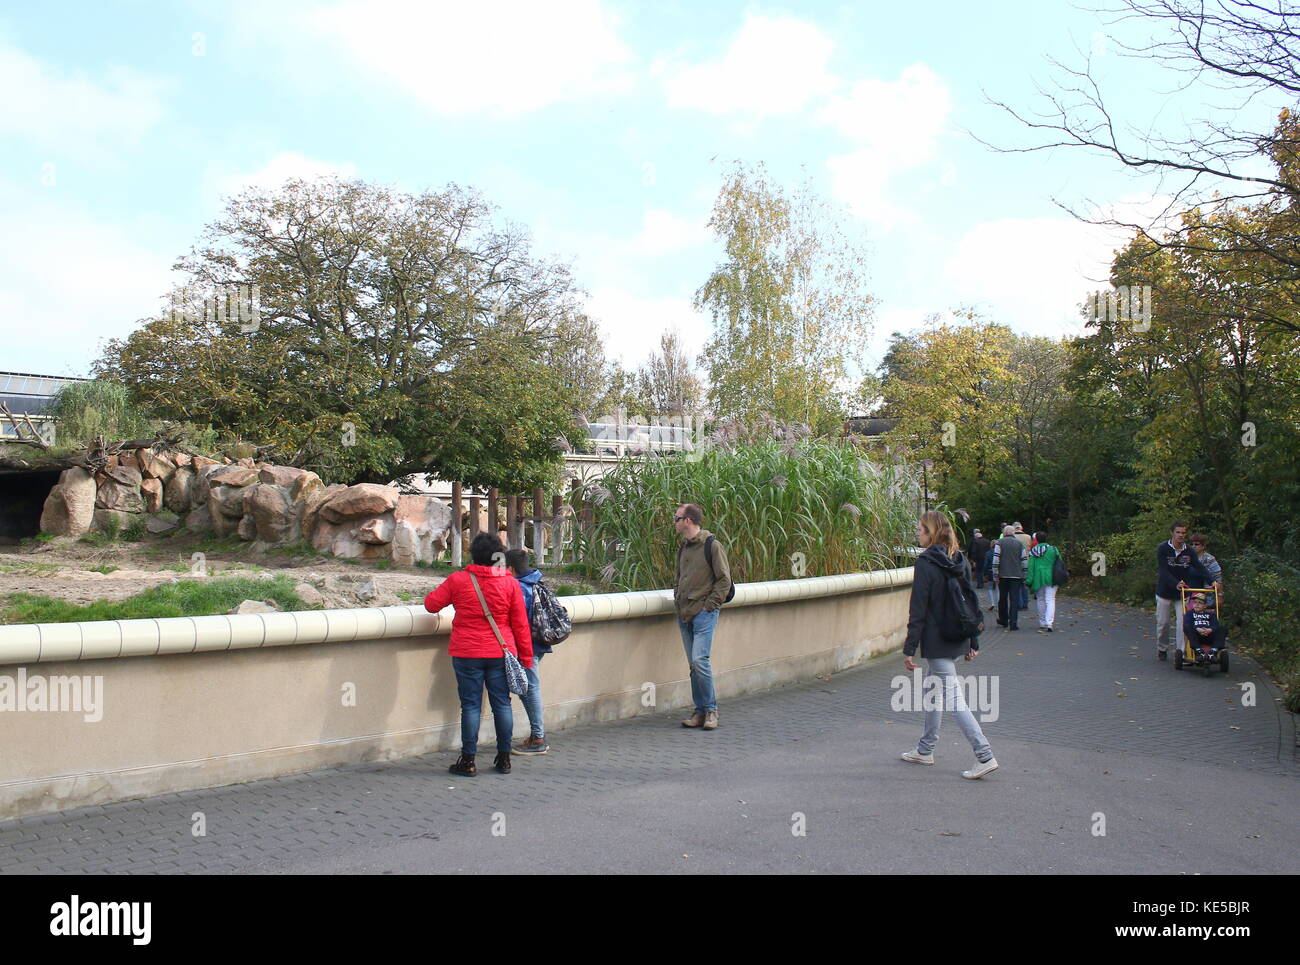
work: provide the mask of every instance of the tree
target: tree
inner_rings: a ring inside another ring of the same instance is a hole
[[[661,333],[659,350],[637,372],[638,391],[646,401],[651,414],[658,416],[682,417],[697,414],[703,401],[703,386],[682,346],[680,335],[674,327]]]
[[[791,196],[770,180],[763,165],[751,170],[738,162],[720,190],[709,225],[724,243],[726,258],[697,292],[694,304],[712,314],[713,335],[704,352],[709,378],[709,402],[717,418],[753,421],[764,411],[780,421],[804,423],[822,432],[836,431],[845,415],[843,385],[849,363],[859,360],[868,332],[874,300],[865,287],[865,256],[846,228],[839,213],[817,198],[807,181]]]
[[[1035,134],[1035,143],[1015,148],[991,146],[1002,151],[1034,151],[1068,147],[1098,153],[1131,170],[1158,178],[1153,191],[1171,196],[1166,208],[1144,224],[1102,212],[1099,205],[1070,203],[1061,206],[1085,222],[1125,226],[1142,236],[1151,251],[1172,250],[1203,254],[1227,252],[1240,255],[1293,292],[1285,311],[1269,314],[1267,323],[1293,333],[1300,332],[1293,287],[1300,282],[1300,130],[1292,110],[1300,93],[1300,13],[1283,4],[1272,8],[1242,0],[1121,0],[1113,23],[1133,22],[1154,31],[1149,42],[1118,45],[1122,56],[1159,62],[1178,77],[1181,95],[1229,94],[1236,100],[1215,109],[1199,103],[1190,112],[1203,118],[1170,137],[1159,135],[1153,123],[1126,124],[1112,112],[1090,59],[1081,67],[1071,68],[1052,60],[1059,73],[1054,89],[1043,91],[1044,108],[1030,112],[993,101]],[[1260,102],[1273,105],[1279,119],[1271,130],[1247,130],[1234,123],[1243,108]],[[1243,221],[1215,216],[1218,212],[1253,207],[1257,217]],[[1259,171],[1260,159],[1271,161],[1272,175]],[[1167,102],[1161,112],[1173,114]]]
[[[124,382],[138,401],[165,417],[207,422],[226,435],[263,442],[291,464],[318,469],[333,480],[382,482],[419,472],[476,485],[524,489],[543,484],[559,472],[558,437],[577,434],[571,418],[581,391],[549,363],[573,343],[578,323],[577,292],[566,266],[533,258],[522,230],[490,224],[491,209],[476,193],[455,187],[409,196],[358,181],[325,179],[310,183],[295,179],[269,194],[252,190],[233,200],[191,253],[176,263],[191,278],[190,292],[228,291],[231,284],[258,285],[261,310],[253,327],[193,303],[147,322],[127,339],[110,342],[97,369]]]

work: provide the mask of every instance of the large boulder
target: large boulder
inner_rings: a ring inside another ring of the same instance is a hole
[[[256,538],[260,541],[270,543],[290,542],[298,538],[300,521],[297,509],[285,486],[265,482],[244,490],[245,494],[244,505],[246,513],[254,520]]]
[[[165,484],[165,503],[167,508],[176,513],[184,513],[190,510],[193,504],[194,474],[187,470],[175,470]]]
[[[246,515],[240,519],[237,525],[237,533],[240,539],[246,541],[253,541],[256,537],[257,533],[255,520],[252,515]]]
[[[245,513],[244,502],[245,490],[239,487],[220,485],[211,485],[208,503],[213,512],[214,518],[219,515],[239,520]]]
[[[416,559],[430,564],[445,551],[450,539],[451,511],[449,505],[431,496],[409,494],[401,495],[394,513],[394,518],[399,527],[403,524],[410,526],[416,545]],[[396,549],[394,549],[394,561],[398,562]],[[402,553],[404,559],[407,554],[405,548]],[[410,540],[405,535],[402,540]],[[395,534],[394,543],[398,540]]]
[[[157,479],[164,483],[168,481],[176,471],[176,463],[165,454],[156,453],[148,449],[141,449],[136,452],[136,461],[144,477]]]
[[[342,484],[333,484],[327,487],[315,489],[308,493],[303,505],[301,529],[303,538],[314,544],[314,533],[318,523],[329,524],[320,517],[320,509],[323,505],[348,487]],[[319,552],[328,552],[320,548]]]
[[[221,485],[235,487],[244,487],[260,481],[258,472],[253,468],[240,465],[230,465],[214,471],[208,478],[210,485]]]
[[[159,534],[177,529],[180,525],[181,521],[178,515],[172,512],[163,512],[147,518],[146,527],[149,533]]]
[[[392,511],[398,503],[399,494],[396,488],[374,484],[364,483],[347,487],[332,497],[320,507],[320,513],[328,522],[337,523],[353,517],[376,517]]]
[[[40,520],[40,530],[53,535],[79,537],[88,532],[93,524],[97,490],[94,479],[90,473],[78,466],[62,471],[59,481],[47,496]]]
[[[121,533],[127,529],[132,523],[142,518],[139,514],[109,509],[97,508],[94,512],[94,520],[93,527],[97,532],[105,533],[111,530]]]
[[[197,455],[192,458],[192,464],[196,472],[200,472],[204,469],[210,467],[221,466],[222,462],[201,455]]]
[[[144,502],[144,512],[152,514],[161,511],[163,504],[163,482],[156,478],[144,478],[141,484],[141,491]]]
[[[356,528],[352,537],[362,543],[374,545],[381,545],[391,543],[394,527],[394,521],[392,516],[386,516],[372,518]]]
[[[138,469],[120,465],[108,471],[104,482],[100,485],[95,503],[96,508],[129,513],[140,513],[144,511],[144,501],[141,491],[142,476]]]
[[[212,532],[214,528],[212,519],[207,504],[196,508],[186,515],[184,522],[185,528],[189,531],[195,533],[207,533]]]

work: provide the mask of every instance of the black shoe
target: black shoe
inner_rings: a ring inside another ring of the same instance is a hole
[[[1017,631],[1020,629],[1017,625],[1016,625],[1008,627],[1009,631]]]
[[[510,752],[499,752],[494,760],[494,767],[500,773],[505,774],[510,773],[511,769]]]
[[[450,773],[468,777],[475,777],[476,773],[475,755],[462,753],[457,761],[448,768]]]
[[[1158,659],[1162,661],[1167,660],[1167,651],[1158,651]]]
[[[997,626],[1002,627],[1006,627],[1008,624],[1005,622],[1001,621],[997,621]]]

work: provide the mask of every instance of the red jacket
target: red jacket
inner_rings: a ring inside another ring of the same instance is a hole
[[[450,604],[455,607],[450,639],[449,654],[454,657],[479,658],[501,657],[502,649],[486,618],[468,574],[474,574],[507,648],[516,655],[524,667],[531,667],[533,656],[531,635],[522,592],[511,569],[469,564],[464,570],[453,573],[425,598],[425,610],[435,614]]]

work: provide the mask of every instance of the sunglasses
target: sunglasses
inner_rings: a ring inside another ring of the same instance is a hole
[[[682,521],[687,519],[689,517],[679,515],[674,517],[674,521]]]

